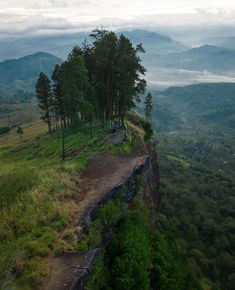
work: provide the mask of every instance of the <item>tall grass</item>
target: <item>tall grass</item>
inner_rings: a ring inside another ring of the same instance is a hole
[[[104,144],[103,139],[108,130],[97,130],[91,139],[89,132],[84,131],[78,132],[68,132],[66,139],[66,148],[67,152],[74,149],[78,150],[78,155],[71,160],[62,163],[60,155],[60,143],[55,136],[51,139],[45,135],[45,126],[40,122],[33,123],[23,126],[24,133],[22,139],[13,130],[4,138],[0,137],[0,246],[0,289],[17,289],[28,290],[39,287],[48,273],[47,258],[65,249],[70,249],[77,246],[75,242],[68,244],[61,240],[61,232],[72,223],[78,210],[77,197],[79,193],[79,178],[81,173],[86,166],[88,160],[92,155],[103,152],[109,148],[110,144]]]

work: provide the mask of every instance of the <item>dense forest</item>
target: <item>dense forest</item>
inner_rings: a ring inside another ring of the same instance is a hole
[[[179,243],[181,248],[187,255],[186,260],[191,266],[198,279],[203,276],[205,285],[203,289],[223,289],[230,290],[234,289],[234,275],[235,269],[234,254],[234,233],[235,225],[234,214],[235,206],[234,202],[235,178],[234,172],[235,164],[234,155],[235,151],[234,142],[234,115],[235,109],[234,94],[235,84],[203,84],[191,85],[186,87],[170,88],[164,91],[154,93],[155,106],[154,117],[154,124],[158,133],[156,137],[159,143],[158,148],[161,170],[161,181],[164,194],[161,203],[161,213],[165,216],[173,234]]]

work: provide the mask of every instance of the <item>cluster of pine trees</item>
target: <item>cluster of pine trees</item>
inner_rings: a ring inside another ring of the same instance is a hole
[[[89,123],[91,128],[94,121],[99,120],[103,126],[114,123],[123,124],[126,112],[135,106],[135,102],[140,100],[139,95],[145,92],[146,86],[146,82],[143,76],[145,75],[146,69],[142,66],[139,54],[145,52],[141,44],[134,47],[128,38],[123,35],[117,36],[115,33],[100,29],[95,29],[90,36],[93,40],[92,44],[83,43],[82,47],[75,46],[66,61],[60,65],[56,66],[52,76],[52,86],[50,80],[45,74],[41,73],[36,84],[36,92],[40,108],[42,109],[43,115],[42,119],[48,124],[49,133],[60,130],[64,133],[65,127],[76,127],[78,123]]]

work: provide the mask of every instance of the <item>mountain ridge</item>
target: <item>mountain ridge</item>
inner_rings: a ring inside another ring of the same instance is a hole
[[[158,66],[166,68],[173,68],[191,70],[200,71],[207,70],[211,72],[218,73],[222,73],[220,72],[226,73],[235,71],[235,50],[229,49],[222,47],[205,44],[201,46],[192,48],[181,52],[173,53],[163,56],[156,57],[155,62],[155,66]]]

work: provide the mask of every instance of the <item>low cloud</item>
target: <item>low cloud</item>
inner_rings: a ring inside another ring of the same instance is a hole
[[[174,13],[162,13],[163,10],[159,12],[155,9],[145,9],[141,15],[141,9],[142,1],[137,1],[136,6],[139,10],[133,10],[128,9],[132,3],[124,9],[126,1],[120,0],[118,5],[114,0],[106,1],[108,0],[71,0],[67,1],[63,0],[47,0],[33,1],[1,0],[0,7],[0,36],[2,39],[6,37],[20,37],[24,35],[53,34],[64,32],[69,33],[84,30],[89,30],[101,25],[107,28],[118,29],[124,27],[130,28],[135,27],[158,28],[169,26],[185,26],[185,27],[205,25],[235,25],[235,9],[209,8],[194,8],[189,11],[185,11]],[[155,1],[149,0],[150,4],[154,5]],[[184,0],[180,0],[181,6]],[[172,1],[168,0],[169,4]]]

